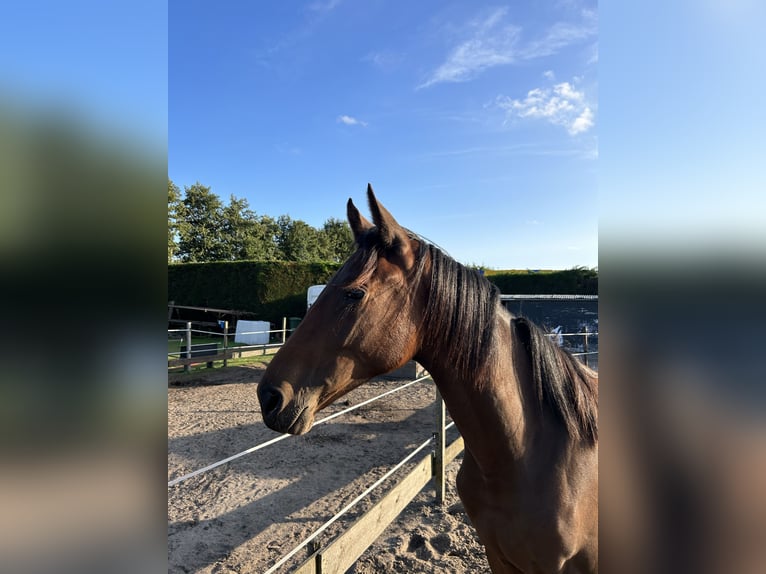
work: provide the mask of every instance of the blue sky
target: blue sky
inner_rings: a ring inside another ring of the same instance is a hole
[[[275,216],[285,213],[319,226],[329,217],[345,217],[345,202],[349,196],[366,212],[364,189],[370,181],[380,199],[402,224],[439,244],[460,261],[496,268],[565,268],[598,264],[597,164],[598,160],[598,19],[595,1],[563,0],[540,3],[439,1],[400,2],[326,0],[302,2],[170,2],[168,17],[168,175],[181,188],[200,181],[226,200],[230,194],[247,198],[255,212]]]

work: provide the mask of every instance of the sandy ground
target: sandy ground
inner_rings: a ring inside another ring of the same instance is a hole
[[[434,386],[424,381],[313,429],[307,435],[290,438],[181,483],[168,489],[168,570],[174,573],[262,573],[433,433]],[[168,480],[172,479],[278,436],[263,424],[255,391],[263,366],[218,368],[191,375],[169,375],[168,404]],[[435,505],[433,488],[428,484],[348,572],[362,574],[385,572],[406,573],[489,573],[483,549],[467,519],[455,489],[455,477],[461,460],[459,456],[447,469],[447,499],[444,506]],[[375,493],[320,536],[319,545],[327,545],[397,482],[408,471],[406,466]],[[377,380],[360,387],[324,411],[319,418],[397,386],[400,382]],[[290,572],[308,556],[303,550],[279,572]]]

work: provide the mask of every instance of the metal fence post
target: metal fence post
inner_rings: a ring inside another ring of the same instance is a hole
[[[588,329],[587,325],[583,325],[584,342],[584,346],[583,344],[584,352],[584,364],[589,367],[588,360]]]
[[[191,359],[192,355],[191,338],[192,326],[192,322],[186,322],[186,359]],[[190,362],[187,362],[184,366],[184,372],[190,372]]]
[[[287,323],[287,317],[283,317],[282,332],[282,343],[283,345],[286,341]]]
[[[224,321],[223,334],[223,348],[224,354],[223,365],[225,368],[228,364],[228,321]]]
[[[445,468],[444,461],[445,457],[446,437],[445,429],[446,413],[445,404],[437,387],[435,385],[435,421],[436,429],[434,433],[434,437],[435,447],[433,457],[433,472],[436,494],[436,501],[438,505],[443,505],[445,501]]]

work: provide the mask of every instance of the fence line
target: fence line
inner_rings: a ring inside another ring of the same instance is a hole
[[[226,352],[231,353],[243,352],[255,350],[260,350],[280,347],[284,344],[280,342],[273,343],[247,344],[239,344],[228,346],[225,349],[221,347],[221,351],[225,350]],[[189,352],[193,354],[197,345],[204,345],[204,343],[191,344],[191,350],[187,351],[171,351],[167,353],[169,358],[186,358],[181,355],[185,355]],[[205,362],[210,359],[205,359],[205,355],[199,355],[199,363]],[[221,360],[221,358],[215,358],[212,360]],[[196,358],[198,357],[192,354],[192,358]]]
[[[188,479],[223,465],[227,463],[257,451],[292,436],[288,432],[231,456],[215,462],[202,468],[172,480],[168,482],[168,487],[174,486]],[[317,426],[369,404],[384,397],[404,389],[414,384],[430,378],[430,376],[426,375],[392,389],[374,397],[335,413],[315,422],[313,426]]]
[[[586,336],[590,337],[591,336],[597,336],[599,335],[598,331],[580,331],[582,332],[566,333],[559,333],[553,332],[545,333],[545,336],[554,337],[558,337],[577,336],[581,337]]]
[[[416,448],[408,455],[365,490],[326,522],[317,529],[297,546],[266,571],[264,574],[271,574],[284,564],[298,552],[309,544],[332,524],[367,496],[376,488],[408,462],[417,454],[431,443],[434,439],[431,437]]]
[[[284,343],[279,342],[275,343],[243,344],[235,344],[225,347],[226,350],[230,350],[235,352],[276,347],[280,346]],[[561,333],[544,333],[549,337],[585,337],[589,338],[594,336],[597,337],[599,333],[595,332]],[[282,329],[277,330],[242,332],[241,335],[261,334],[284,333]],[[191,329],[191,333],[206,334],[217,336],[224,337],[224,334],[196,329]],[[176,357],[181,358],[182,354],[190,352],[188,351],[173,351],[167,353],[169,357]],[[184,329],[168,329],[167,333],[186,333],[190,330]],[[572,353],[576,356],[586,354],[597,354],[597,351],[592,353]],[[291,332],[295,329],[287,329],[287,332]],[[205,362],[201,359],[200,362]]]
[[[591,295],[577,294],[501,294],[500,297],[501,301],[514,301],[518,300],[525,301],[597,301],[599,296],[595,294]]]
[[[546,336],[552,339],[555,338],[559,338],[558,342],[559,346],[564,347],[563,337],[576,337],[578,336],[583,338],[583,352],[573,352],[569,351],[573,357],[581,357],[583,358],[582,362],[589,367],[588,357],[592,355],[597,355],[599,351],[589,351],[589,344],[588,342],[590,337],[598,337],[598,331],[592,332],[588,331],[587,326],[577,333],[559,333],[555,332],[545,333]]]
[[[271,330],[249,331],[239,332],[235,334],[243,335],[256,334],[277,333],[281,333],[285,331],[285,329],[273,329]],[[203,333],[223,337],[225,333],[217,332],[207,331],[200,329],[191,329],[192,332]],[[189,329],[167,329],[168,334],[169,333],[177,332],[182,333],[186,333]],[[295,330],[295,328],[290,329],[286,329],[289,332]],[[232,335],[232,332],[227,334]]]
[[[282,329],[249,331],[237,333],[230,333],[228,321],[220,321],[223,332],[216,332],[200,329],[192,329],[192,322],[187,322],[186,329],[167,329],[168,334],[179,333],[186,335],[180,338],[183,342],[179,351],[168,351],[168,360],[175,360],[176,364],[169,364],[169,367],[177,367],[183,365],[184,371],[189,373],[192,363],[208,363],[208,367],[212,367],[214,361],[222,360],[224,366],[228,366],[228,360],[233,357],[233,353],[241,353],[260,349],[265,354],[267,349],[277,348],[284,344],[289,333],[293,332],[295,328],[288,329],[285,317]],[[267,335],[267,341],[262,343],[243,344],[235,342],[230,344],[230,338],[233,334],[236,340],[236,335],[254,335],[256,334]],[[193,333],[211,336],[222,337],[223,341],[222,348],[218,342],[210,343],[191,343]],[[271,343],[271,333],[281,334],[281,341]],[[205,345],[218,345],[215,349],[205,348]]]

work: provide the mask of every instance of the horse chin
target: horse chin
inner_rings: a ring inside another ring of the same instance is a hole
[[[287,430],[288,433],[298,435],[306,434],[312,427],[314,422],[314,413],[307,407],[301,411],[296,419]]]

